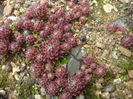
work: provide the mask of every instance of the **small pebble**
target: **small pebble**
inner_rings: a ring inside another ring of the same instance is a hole
[[[106,86],[104,91],[107,92],[114,92],[116,88],[114,85],[110,84],[111,85]]]
[[[6,95],[6,91],[4,90],[0,90],[0,95],[4,95],[2,96]]]

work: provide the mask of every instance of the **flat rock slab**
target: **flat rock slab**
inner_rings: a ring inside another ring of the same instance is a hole
[[[77,55],[81,49],[81,46],[76,46],[78,47],[73,48],[71,52],[71,53],[73,56],[77,56]]]
[[[2,5],[0,5],[0,17],[4,16],[3,15],[4,6]]]
[[[77,60],[73,58],[71,58],[68,64],[68,71],[70,76],[74,74],[79,70],[80,66],[80,61]]]
[[[78,60],[82,60],[84,57],[85,59],[85,57],[87,53],[85,52],[80,51],[76,57]]]

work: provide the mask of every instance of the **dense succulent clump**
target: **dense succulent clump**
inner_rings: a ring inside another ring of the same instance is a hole
[[[37,32],[42,30],[43,29],[45,25],[43,21],[44,20],[38,20],[34,22],[33,30]]]
[[[49,13],[50,5],[47,1],[42,4],[34,3],[32,7],[28,8],[26,12],[26,16],[16,21],[7,20],[4,25],[2,23],[0,26],[1,26],[0,31],[0,54],[1,56],[5,56],[7,55],[9,51],[14,54],[19,52],[21,48],[24,43],[29,45],[27,46],[33,46],[36,48],[30,47],[25,51],[25,56],[28,61],[32,63],[31,69],[31,75],[39,80],[39,84],[40,86],[45,88],[46,94],[53,96],[61,94],[60,98],[63,99],[72,99],[73,96],[77,96],[83,92],[86,85],[94,83],[92,82],[93,76],[93,72],[96,76],[100,77],[104,77],[106,74],[107,70],[105,67],[101,66],[97,66],[97,65],[94,61],[93,57],[89,55],[82,60],[81,61],[81,66],[79,70],[74,74],[69,76],[67,68],[63,66],[55,67],[55,62],[56,62],[65,55],[68,55],[74,46],[78,45],[78,39],[73,36],[73,23],[71,23],[75,20],[79,20],[82,25],[83,22],[83,24],[87,21],[87,17],[86,16],[90,14],[90,9],[88,0],[82,0],[78,3],[77,4],[78,0],[70,0],[73,2],[69,3],[68,2],[68,7],[72,10],[66,11],[62,9],[56,9],[56,13]],[[17,36],[12,33],[17,30],[19,34]],[[27,33],[26,35],[21,34],[23,31]],[[39,34],[41,40],[37,40]],[[7,23],[11,23],[10,27]]]
[[[35,62],[36,61],[38,63],[42,63],[46,60],[44,60],[44,56],[40,53],[39,52],[36,56]]]
[[[60,95],[60,99],[72,99],[72,95],[68,92],[64,92]]]
[[[6,42],[0,41],[0,55],[3,56],[7,55],[8,53],[8,44]]]
[[[92,56],[88,55],[83,61],[85,64],[89,65],[94,62],[94,60]]]
[[[33,27],[34,23],[30,20],[24,20],[23,25],[23,29],[26,30],[33,30]]]
[[[51,96],[54,96],[58,94],[59,90],[59,89],[58,85],[54,82],[50,82],[50,83],[46,85],[45,89],[47,94]]]
[[[60,58],[61,56],[62,58],[62,53],[60,49],[60,45],[59,41],[51,40],[53,41],[48,41],[44,43],[43,42],[42,49],[42,55],[44,55],[44,59],[50,62],[50,61],[54,62]]]
[[[51,80],[47,78],[47,77],[43,77],[39,79],[39,84],[41,87],[45,87],[49,82]]]
[[[106,75],[107,71],[107,69],[103,66],[97,66],[96,71],[95,69],[95,74],[99,77],[104,77]]]
[[[32,63],[31,73],[33,77],[37,78],[41,78],[44,73],[44,65],[38,63],[34,63],[33,65]]]
[[[12,53],[18,53],[20,50],[20,44],[19,44],[16,42],[12,42],[9,47],[9,48]]]
[[[133,48],[133,36],[129,35],[126,35],[122,37],[121,40],[121,44],[123,47],[128,48],[128,49]]]
[[[55,81],[60,88],[64,88],[66,83],[66,79],[63,78],[59,78],[55,80]]]
[[[34,61],[36,58],[37,53],[36,49],[32,48],[28,48],[25,54],[26,55],[26,59],[29,61]]]
[[[25,42],[25,37],[21,34],[19,34],[16,38],[16,42],[21,45],[22,44]]]
[[[55,71],[56,75],[56,77],[61,78],[65,78],[66,77],[68,73],[67,69],[63,66],[59,66],[61,67],[57,67]]]
[[[81,78],[78,76],[70,76],[72,77],[68,78],[67,83],[65,90],[71,93],[71,94],[75,96],[80,93],[81,93],[81,90],[82,92],[85,86],[85,83],[83,78]]]
[[[48,63],[46,63],[45,66],[45,72],[53,72],[54,70],[54,66],[52,64]]]
[[[25,38],[27,44],[33,44],[35,42],[36,38],[32,35],[30,35],[26,36],[26,40]]]
[[[12,31],[9,27],[8,25],[2,25],[2,27],[0,29],[0,39],[4,39],[9,37],[11,35]]]

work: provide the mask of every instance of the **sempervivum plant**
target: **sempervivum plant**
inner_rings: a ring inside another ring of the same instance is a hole
[[[99,77],[104,77],[105,76],[107,72],[107,68],[106,68],[103,66],[97,66],[96,71],[95,69],[95,74]]]
[[[66,77],[68,73],[67,69],[63,66],[59,66],[61,67],[57,67],[55,71],[55,75],[59,78],[65,78]]]
[[[38,63],[34,63],[33,65],[32,63],[31,72],[32,76],[36,78],[41,78],[44,73],[44,65]]]
[[[43,44],[42,49],[42,55],[44,55],[44,59],[50,62],[50,61],[53,62],[57,61],[58,59],[62,57],[62,51],[60,49],[60,42],[59,41],[51,40],[53,41],[48,41]]]
[[[43,87],[45,87],[51,80],[46,77],[43,77],[39,79],[39,85]]]
[[[68,78],[67,83],[65,90],[69,92],[73,95],[75,96],[82,92],[85,86],[85,82],[84,79],[78,76],[72,76]]]
[[[45,89],[47,94],[51,96],[54,96],[58,94],[59,90],[59,88],[56,82],[50,82],[50,83],[46,85]]]
[[[92,56],[88,55],[83,61],[85,64],[89,65],[94,62],[94,58]]]
[[[45,25],[43,21],[44,20],[38,20],[34,22],[34,26],[33,27],[34,31],[38,32],[38,31],[42,30]]]
[[[28,48],[25,54],[26,55],[26,59],[29,61],[34,61],[36,58],[37,53],[36,49],[32,48]]]
[[[21,30],[22,29],[23,21],[24,20],[20,19],[18,20],[14,23],[15,30],[16,29],[17,30]]]
[[[66,79],[62,78],[59,78],[55,80],[55,81],[60,88],[63,88],[67,86],[65,86],[66,82]]]
[[[63,39],[63,35],[62,31],[56,30],[52,32],[54,33],[51,34],[51,39],[56,40],[62,40]]]
[[[36,38],[32,35],[30,35],[26,36],[26,40],[25,38],[27,44],[33,44],[35,42]]]
[[[26,30],[33,30],[33,27],[34,23],[30,20],[24,20],[23,25],[23,29]]]
[[[47,15],[47,10],[46,6],[38,4],[39,3],[35,3],[30,9],[29,7],[26,13],[26,17],[29,18],[34,18],[41,19],[45,19]]]
[[[21,34],[19,34],[16,38],[16,42],[21,45],[22,44],[25,42],[25,37]]]
[[[126,48],[131,49],[129,48],[133,48],[133,36],[131,35],[126,35],[122,37],[121,40],[121,45]]]
[[[76,38],[72,37],[71,37],[67,39],[68,43],[73,46],[76,46],[78,42]]]
[[[60,99],[72,99],[72,95],[68,92],[64,92],[60,95]]]
[[[8,37],[9,37],[12,32],[12,31],[9,27],[8,25],[2,25],[4,26],[0,27],[0,39],[4,39]]]
[[[6,42],[0,41],[0,55],[3,56],[7,55],[8,53],[8,44]]]
[[[71,45],[67,43],[63,43],[61,46],[61,48],[64,52],[65,53],[69,53],[71,50],[72,49],[72,45]]]
[[[44,60],[44,56],[40,53],[39,52],[36,56],[35,62],[36,61],[38,63],[42,63],[46,60]]]
[[[109,25],[108,23],[106,27],[108,32],[115,33],[118,29],[118,25],[114,23],[109,23]]]
[[[20,44],[19,44],[16,42],[12,42],[9,47],[9,49],[10,49],[12,53],[18,53],[20,50]]]
[[[53,72],[54,70],[54,66],[50,63],[46,63],[45,66],[45,72]]]

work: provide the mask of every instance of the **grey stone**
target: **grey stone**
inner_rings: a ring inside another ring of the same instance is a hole
[[[3,15],[4,6],[2,5],[0,5],[0,17],[4,16]]]
[[[115,85],[111,84],[107,86],[106,86],[104,91],[107,92],[114,92],[116,89]]]
[[[73,75],[74,74],[79,70],[80,66],[80,62],[73,58],[71,58],[68,64],[68,69],[69,75]]]
[[[85,57],[87,53],[84,51],[80,51],[77,56],[76,58],[79,60],[82,60],[84,57],[85,59]]]
[[[81,46],[76,46],[78,47],[73,48],[71,52],[71,53],[73,56],[77,56],[77,55],[79,52],[81,48]]]

